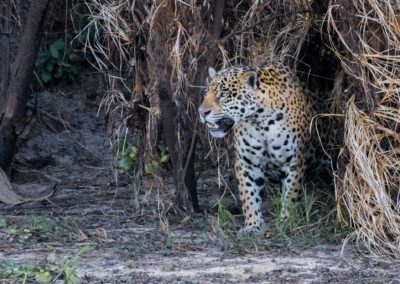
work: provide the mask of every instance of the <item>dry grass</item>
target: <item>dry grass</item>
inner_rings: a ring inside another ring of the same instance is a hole
[[[400,145],[399,125],[400,119],[399,105],[400,99],[399,91],[400,83],[400,44],[399,7],[388,1],[372,1],[352,2],[334,1],[328,10],[326,17],[331,47],[340,60],[343,70],[347,77],[347,89],[342,91],[342,100],[347,97],[344,143],[342,151],[342,166],[339,170],[340,176],[337,181],[338,208],[344,204],[355,230],[353,234],[360,245],[367,247],[370,252],[383,253],[400,256],[400,206],[398,197],[400,185],[399,165],[400,161],[399,149]],[[343,24],[343,19],[348,19],[347,23]],[[349,33],[348,26],[353,27]]]
[[[19,12],[21,8],[21,4],[14,0],[9,0],[11,1],[5,1],[1,3],[0,4],[0,18],[1,28],[0,32],[4,34],[4,35],[8,35],[11,30],[9,26],[13,25],[17,26],[19,29],[21,26],[21,15]]]
[[[338,181],[338,205],[344,204],[350,217],[352,224],[356,229],[353,234],[360,245],[365,246],[372,252],[393,254],[398,256],[400,241],[400,223],[398,191],[400,185],[399,176],[400,163],[398,147],[394,148],[388,144],[399,139],[399,134],[384,125],[394,119],[399,123],[400,114],[399,110],[389,109],[383,106],[379,106],[369,115],[359,110],[355,105],[353,96],[348,105],[346,124],[345,142],[348,160],[342,180]]]
[[[164,46],[165,64],[169,69],[174,103],[183,105],[187,119],[195,124],[195,109],[199,99],[190,96],[194,89],[203,88],[204,82],[195,82],[196,74],[207,67],[200,61],[201,55],[207,53],[207,49],[216,47],[218,55],[213,65],[218,69],[233,64],[258,64],[264,61],[281,59],[297,70],[308,51],[302,48],[313,36],[322,38],[327,46],[320,45],[319,54],[312,54],[317,67],[322,57],[339,61],[336,74],[329,74],[332,78],[323,78],[323,74],[316,74],[317,80],[334,79],[332,88],[323,90],[332,110],[346,118],[341,154],[336,175],[336,190],[339,212],[343,216],[349,216],[357,240],[371,251],[399,255],[399,197],[400,179],[399,175],[400,139],[399,135],[400,79],[400,8],[389,1],[356,1],[334,0],[325,6],[307,1],[240,1],[225,8],[222,36],[219,40],[210,36],[202,19],[208,13],[213,1],[203,1],[205,6],[198,6],[196,1],[162,1],[146,2],[121,0],[117,1],[106,0],[102,1],[94,0],[87,3],[91,21],[88,27],[95,30],[95,41],[87,40],[87,48],[95,57],[97,67],[107,75],[109,89],[103,100],[105,109],[116,114],[120,122],[116,128],[120,136],[129,132],[139,136],[143,157],[151,157],[154,153],[154,146],[159,136],[157,126],[160,119],[160,104],[155,94],[158,79],[151,75],[165,70],[149,70],[148,42],[152,40],[160,11],[167,5],[173,6],[169,37]],[[211,163],[216,162],[221,186],[226,183],[225,174],[231,166],[229,149],[218,142],[219,147],[212,147],[205,137],[202,125],[191,131],[198,132],[206,159]],[[138,130],[132,128],[132,123],[137,117],[132,114],[138,107],[147,113],[141,121],[144,126]],[[159,193],[161,212],[170,207],[162,205],[172,195]],[[312,75],[305,75],[306,81]],[[179,137],[185,132],[178,132]]]

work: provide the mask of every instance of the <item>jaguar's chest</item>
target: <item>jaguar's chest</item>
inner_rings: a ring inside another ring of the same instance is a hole
[[[266,123],[261,124],[262,126],[249,123],[243,123],[235,128],[235,141],[236,151],[239,157],[252,165],[264,168],[273,168],[280,169],[285,164],[290,163],[297,146],[296,134],[290,132],[283,124],[276,123],[269,123],[266,120]]]

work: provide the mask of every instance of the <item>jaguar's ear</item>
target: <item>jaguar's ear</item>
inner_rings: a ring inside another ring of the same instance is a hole
[[[257,72],[253,70],[248,70],[250,71],[246,71],[245,76],[247,85],[248,85],[254,89],[257,89],[258,81],[258,76]]]
[[[215,77],[216,73],[217,73],[215,69],[213,67],[209,67],[208,70],[208,74],[210,78],[211,78]]]

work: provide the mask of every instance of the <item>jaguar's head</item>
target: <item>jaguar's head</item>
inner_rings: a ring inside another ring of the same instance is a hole
[[[210,82],[207,87],[203,101],[199,108],[199,112],[201,121],[206,124],[210,133],[213,137],[220,138],[224,137],[236,124],[247,119],[255,113],[257,109],[257,101],[255,96],[258,86],[258,75],[255,69],[248,67],[231,67],[217,72],[211,68],[209,70]]]

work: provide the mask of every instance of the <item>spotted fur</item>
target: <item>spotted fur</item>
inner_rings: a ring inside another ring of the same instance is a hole
[[[199,109],[201,121],[207,124],[210,134],[217,138],[223,137],[232,130],[234,134],[236,155],[235,170],[243,212],[245,216],[245,227],[240,231],[240,235],[262,235],[266,227],[262,216],[260,191],[264,188],[280,182],[284,191],[281,215],[284,219],[287,215],[289,203],[297,203],[301,197],[302,185],[306,169],[314,163],[313,167],[320,163],[322,155],[317,137],[310,134],[310,124],[317,111],[314,107],[310,96],[302,87],[293,72],[286,66],[280,63],[274,63],[255,68],[246,66],[232,67],[217,72],[208,85],[204,99]]]

